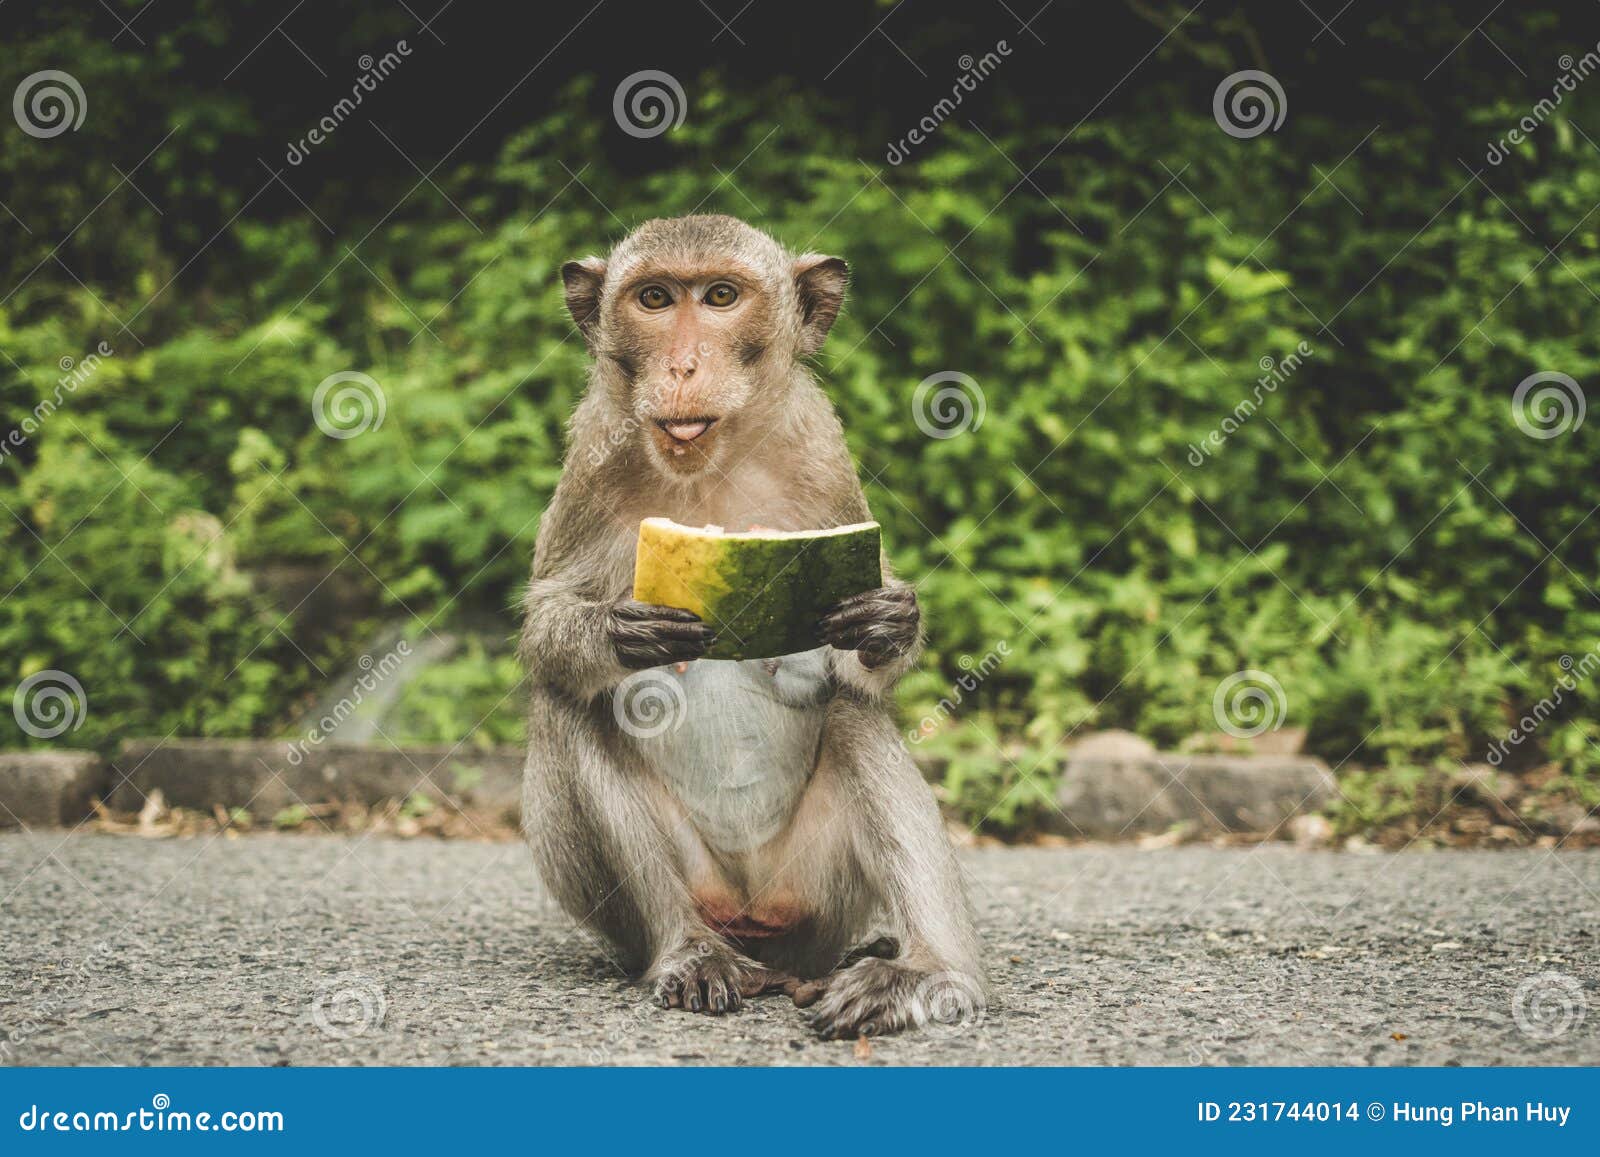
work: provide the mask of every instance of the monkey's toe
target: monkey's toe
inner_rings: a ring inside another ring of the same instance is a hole
[[[771,973],[754,962],[745,959],[726,946],[702,941],[664,957],[650,972],[654,1000],[660,1007],[714,1015],[738,1011],[746,995],[755,995],[767,990]]]

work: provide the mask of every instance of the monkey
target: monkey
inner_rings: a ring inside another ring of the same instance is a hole
[[[840,257],[792,253],[770,235],[732,216],[696,215],[645,221],[610,251],[561,266],[565,304],[590,357],[586,389],[570,420],[562,472],[537,532],[519,650],[530,688],[522,824],[549,893],[667,1008],[722,1015],[765,991],[787,992],[824,1039],[893,1032],[924,1023],[943,986],[978,1002],[988,990],[965,886],[933,795],[898,736],[890,694],[924,646],[916,589],[894,576],[884,555],[884,586],[841,601],[815,624],[816,648],[774,660],[705,660],[716,629],[688,610],[641,604],[630,597],[639,522],[648,515],[729,529],[822,530],[871,518],[837,412],[810,369],[844,302],[850,270]],[[627,727],[625,696],[641,682],[678,715],[667,729]]]

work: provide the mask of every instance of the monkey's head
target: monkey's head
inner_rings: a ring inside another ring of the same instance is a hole
[[[649,455],[669,475],[693,475],[713,464],[721,446],[774,414],[790,387],[797,362],[820,349],[841,307],[849,274],[844,260],[815,254],[793,255],[767,234],[727,215],[648,220],[604,258],[591,257],[562,266],[567,308],[604,372],[602,379],[654,451]]]

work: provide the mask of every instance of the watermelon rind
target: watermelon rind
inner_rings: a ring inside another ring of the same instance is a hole
[[[722,532],[715,528],[685,526],[666,518],[646,518],[639,527],[633,597],[641,602],[689,609],[717,630],[717,640],[704,656],[713,659],[761,659],[807,651],[821,645],[817,621],[843,598],[882,586],[881,531],[876,521],[814,531],[770,531]]]

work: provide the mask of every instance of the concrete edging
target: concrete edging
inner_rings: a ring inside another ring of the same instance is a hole
[[[168,805],[206,812],[244,808],[266,817],[291,806],[351,802],[370,805],[420,792],[464,809],[496,812],[515,824],[519,811],[524,750],[508,747],[477,751],[440,746],[398,747],[327,742],[312,748],[290,740],[128,740],[109,763],[89,751],[0,752],[0,826],[72,826],[90,814],[96,795],[115,811],[138,812],[151,791],[159,789]],[[1271,832],[1297,814],[1319,809],[1338,795],[1335,779],[1322,761],[1310,757],[1262,755],[1182,755],[1156,752],[1141,741],[1112,747],[1083,745],[1067,755],[1056,801],[1060,811],[1043,817],[1046,829],[1064,835],[1110,840],[1162,833],[1181,825],[1194,833]],[[924,773],[938,779],[941,763],[918,758]]]
[[[0,828],[73,826],[91,813],[93,797],[103,793],[106,785],[104,761],[94,752],[71,750],[0,753]]]

